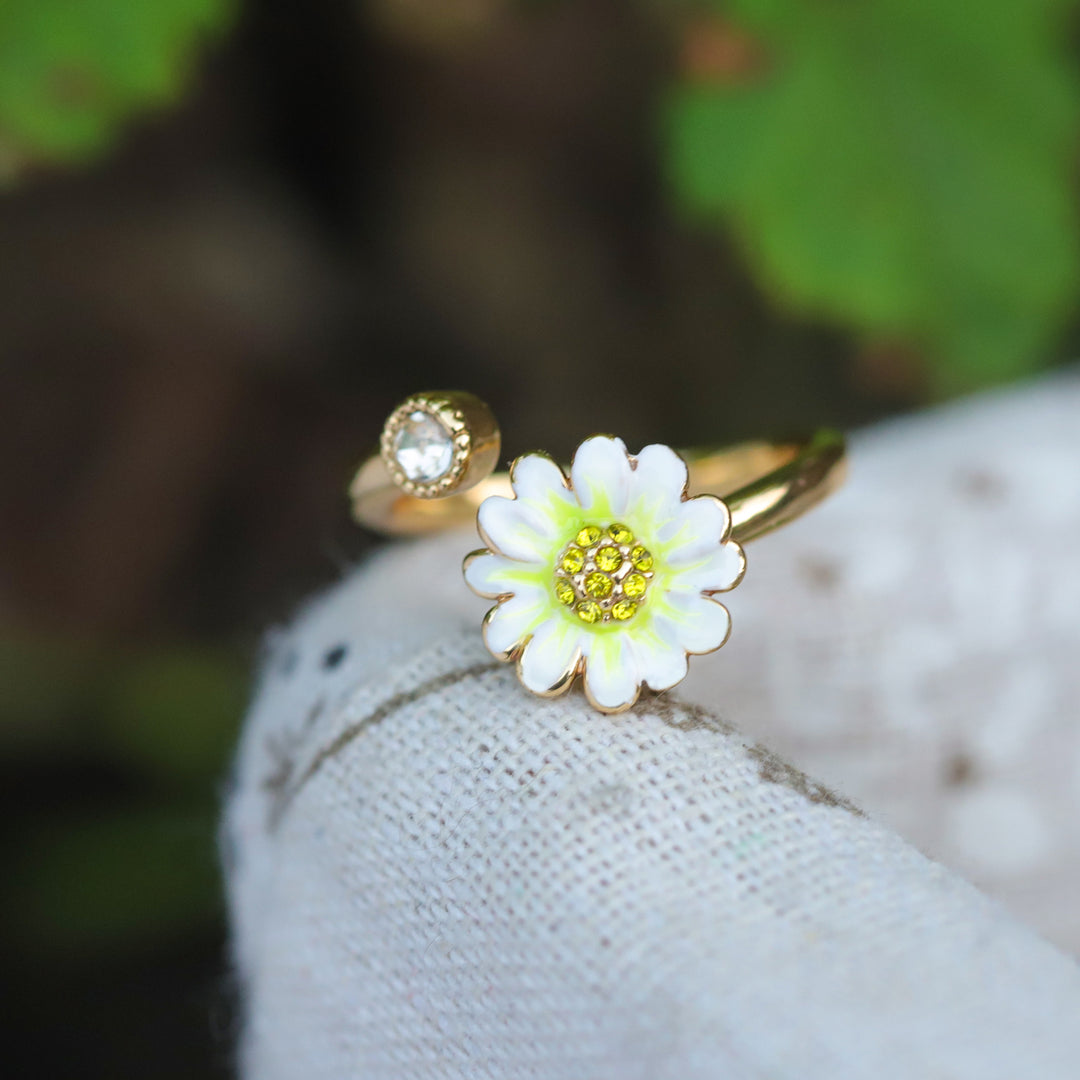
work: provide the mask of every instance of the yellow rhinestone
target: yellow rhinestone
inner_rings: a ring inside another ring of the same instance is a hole
[[[645,594],[647,587],[647,580],[641,573],[630,573],[623,582],[623,590],[625,595],[632,599],[637,599],[641,597]]]
[[[584,554],[579,548],[571,547],[566,550],[561,561],[561,568],[568,573],[578,573],[583,567],[585,560]]]
[[[588,595],[597,599],[604,599],[611,595],[613,587],[612,581],[607,575],[597,572],[592,572],[587,575],[584,582],[584,589]]]
[[[578,604],[575,610],[579,618],[584,622],[592,624],[598,622],[602,617],[602,610],[599,604],[591,600],[585,600]]]
[[[618,569],[622,563],[623,557],[620,551],[614,545],[606,545],[599,548],[595,556],[595,561],[598,568],[603,571],[608,572],[612,572]]]
[[[631,600],[624,599],[619,601],[612,607],[611,612],[612,616],[617,620],[624,621],[633,617],[637,609],[637,604]]]
[[[557,578],[555,585],[556,596],[561,603],[568,606],[573,604],[576,599],[576,594],[574,589],[570,583],[564,578]]]
[[[641,571],[648,571],[652,569],[654,561],[650,552],[643,545],[637,545],[631,550],[630,555],[631,560],[635,568]]]
[[[608,526],[608,535],[618,544],[628,544],[632,542],[634,538],[632,533],[625,525],[616,523]]]
[[[589,547],[597,543],[602,536],[602,532],[600,528],[594,525],[590,525],[582,528],[577,535],[576,540],[577,544],[585,548]]]

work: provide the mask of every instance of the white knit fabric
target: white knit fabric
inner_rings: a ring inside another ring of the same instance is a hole
[[[476,623],[484,604],[465,591],[457,568],[467,535],[392,547],[310,607],[293,628],[275,635],[241,746],[224,832],[236,962],[247,1005],[240,1060],[246,1080],[421,1078],[913,1080],[1076,1079],[1080,1060],[1080,973],[1075,965],[975,889],[771,753],[748,744],[727,721],[777,744],[956,865],[981,868],[989,886],[1067,943],[1080,940],[1075,921],[1080,760],[1076,710],[1079,587],[1080,455],[1080,384],[1068,379],[869,433],[856,443],[852,484],[832,505],[750,548],[748,580],[730,598],[735,636],[719,655],[698,659],[686,695],[651,697],[617,718],[594,714],[578,694],[550,702],[532,698],[481,647]],[[993,836],[1003,836],[1007,857],[994,861]],[[1033,877],[1053,898],[1022,888]]]

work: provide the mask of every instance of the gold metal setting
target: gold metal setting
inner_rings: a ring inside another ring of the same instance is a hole
[[[368,459],[356,473],[349,489],[355,519],[361,524],[391,534],[423,533],[444,527],[447,504],[472,505],[463,501],[474,487],[489,481],[497,464],[501,446],[500,430],[489,406],[475,395],[461,391],[426,391],[407,398],[387,418],[380,437],[379,452]],[[397,456],[395,441],[413,413],[421,413],[440,426],[452,446],[450,466],[445,473],[427,482],[408,477]]]
[[[423,499],[446,497],[468,486],[465,481],[471,469],[475,474],[473,482],[477,482],[493,470],[498,456],[498,429],[490,410],[478,397],[461,392],[425,392],[411,397],[398,406],[385,422],[380,441],[380,455],[394,484],[408,495]],[[413,416],[420,416],[430,419],[444,431],[450,444],[450,463],[447,471],[427,482],[409,477],[398,460],[395,443]]]

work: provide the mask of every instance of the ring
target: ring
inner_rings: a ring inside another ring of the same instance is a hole
[[[729,612],[714,596],[735,588],[746,573],[744,544],[793,520],[840,486],[846,469],[844,437],[827,429],[799,442],[753,442],[718,451],[679,452],[655,443],[632,455],[619,437],[595,434],[579,445],[567,472],[543,452],[516,458],[507,474],[494,474],[502,442],[492,411],[476,396],[456,391],[416,393],[393,411],[383,429],[379,451],[359,469],[350,487],[353,515],[360,524],[391,535],[418,534],[475,522],[485,547],[465,556],[464,580],[477,595],[496,601],[483,620],[484,643],[497,659],[515,663],[522,686],[545,698],[563,693],[580,677],[590,704],[605,714],[625,711],[635,703],[644,685],[657,693],[672,688],[687,675],[689,656],[717,651],[731,634]]]

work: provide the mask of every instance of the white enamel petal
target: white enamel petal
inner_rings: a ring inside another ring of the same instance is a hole
[[[685,566],[699,561],[711,553],[727,536],[730,526],[730,514],[725,504],[719,499],[712,496],[699,496],[686,501],[679,506],[671,520],[659,529],[658,534],[662,542],[668,545],[664,555],[666,564],[673,567]]]
[[[550,617],[537,627],[532,638],[526,645],[519,664],[521,682],[532,692],[544,694],[565,686],[577,663],[581,653],[581,631],[561,617]]]
[[[685,461],[671,448],[662,444],[652,444],[645,447],[637,456],[637,463],[632,475],[630,502],[636,513],[657,517],[666,512],[672,511],[680,504],[688,482],[688,471]]]
[[[685,649],[673,641],[663,640],[657,635],[650,634],[648,638],[634,641],[634,647],[638,657],[639,671],[642,681],[648,684],[655,691],[667,690],[681,682],[688,672],[688,659]]]
[[[667,595],[665,602],[671,611],[672,628],[670,632],[676,639],[679,646],[689,653],[701,654],[713,651],[723,645],[730,632],[730,617],[725,607],[717,601],[702,596],[673,592]]]
[[[551,559],[555,530],[555,526],[544,513],[533,504],[500,496],[489,496],[480,506],[477,519],[481,534],[493,548],[508,558],[530,563],[542,563]]]
[[[588,654],[585,673],[585,688],[589,700],[599,708],[610,711],[616,711],[632,705],[638,696],[641,680],[636,656],[628,635],[624,633],[593,634],[588,644]]]
[[[543,621],[550,611],[550,603],[540,589],[528,589],[499,604],[488,612],[483,625],[484,641],[490,651],[500,658],[507,656]]]
[[[536,503],[541,506],[548,505],[554,499],[569,503],[573,502],[573,496],[568,487],[564,474],[557,464],[545,454],[526,454],[516,460],[511,469],[511,480],[513,489],[518,499]]]
[[[464,565],[464,578],[472,590],[481,596],[493,599],[499,596],[516,593],[529,584],[528,577],[535,568],[533,564],[524,564],[492,552],[470,554]]]
[[[572,484],[578,501],[583,509],[604,516],[618,517],[624,514],[630,496],[631,469],[625,446],[621,439],[605,436],[594,436],[581,444],[576,451],[571,469]]]
[[[681,565],[671,579],[671,589],[683,592],[695,593],[725,591],[735,587],[742,578],[746,567],[745,555],[740,545],[730,540],[708,551],[698,562]]]

